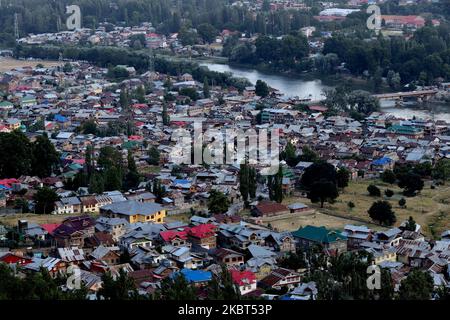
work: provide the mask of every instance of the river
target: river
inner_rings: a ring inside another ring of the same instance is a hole
[[[232,66],[225,64],[212,63],[204,62],[200,62],[199,65],[208,67],[211,71],[224,72],[231,72],[236,77],[240,77],[247,78],[251,83],[255,84],[257,80],[263,80],[271,87],[275,88],[288,97],[308,98],[314,100],[319,100],[324,98],[323,91],[325,89],[332,89],[332,87],[323,84],[321,80],[318,79],[314,80],[305,80],[297,78],[261,72],[254,69]]]
[[[319,79],[309,80],[281,75],[266,73],[254,69],[234,66],[223,64],[207,62],[199,62],[200,65],[208,67],[210,70],[220,72],[231,72],[234,76],[247,78],[251,83],[255,84],[257,80],[263,80],[271,87],[275,88],[288,97],[308,98],[314,100],[319,100],[324,98],[323,93],[324,89],[331,89],[334,87],[326,85]],[[397,117],[410,119],[414,117],[418,118],[427,119],[443,120],[450,123],[450,104],[442,103],[430,103],[426,104],[412,103],[408,103],[401,107],[396,107],[392,101],[386,101],[381,103],[381,111],[385,113],[393,115]]]

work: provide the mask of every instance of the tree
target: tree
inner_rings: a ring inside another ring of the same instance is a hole
[[[269,199],[276,202],[281,203],[283,199],[282,184],[283,173],[282,172],[282,167],[280,164],[277,174],[268,177],[268,178]]]
[[[379,188],[376,186],[372,184],[371,184],[367,187],[367,191],[368,191],[370,196],[378,197],[381,196],[381,192]]]
[[[392,170],[388,169],[381,173],[380,177],[382,181],[387,183],[391,184],[395,183],[396,179],[396,175],[395,174]]]
[[[240,295],[240,291],[233,281],[231,274],[225,264],[221,266],[220,276],[213,278],[208,287],[208,299],[215,300],[240,300],[241,296]]]
[[[403,198],[401,198],[398,203],[400,207],[405,208],[406,206],[406,200]]]
[[[202,23],[204,24],[200,24],[197,28],[197,31],[200,36],[204,42],[210,43],[214,42],[216,37],[218,33],[217,29],[215,27],[208,23]]]
[[[255,94],[263,98],[269,95],[269,88],[265,81],[259,80],[257,80],[255,87]]]
[[[211,213],[215,214],[218,213],[225,213],[229,210],[230,202],[226,195],[219,191],[213,190],[211,190],[208,201],[208,209]]]
[[[121,190],[122,188],[122,173],[115,167],[110,167],[104,171],[104,187],[105,191],[110,191]]]
[[[133,279],[129,277],[124,269],[120,269],[118,275],[115,280],[109,272],[102,275],[102,287],[98,292],[98,296],[103,298],[106,300],[129,300],[132,298],[137,296],[137,291],[135,287]]]
[[[166,196],[166,190],[164,186],[162,185],[160,180],[158,179],[154,179],[153,181],[152,192],[155,196],[156,198],[156,202],[161,203],[163,198]]]
[[[312,162],[316,162],[320,160],[320,158],[318,154],[305,145],[302,149],[302,153],[299,157],[298,159],[299,161]]]
[[[165,103],[163,103],[162,117],[163,125],[166,126],[170,125],[170,117],[167,111],[167,104]]]
[[[129,150],[128,149],[127,163],[128,167],[128,171],[125,177],[125,181],[124,185],[126,190],[136,188],[139,183],[140,179],[140,175],[137,169],[135,161],[131,151]]]
[[[337,179],[337,175],[335,167],[325,161],[317,161],[307,168],[305,170],[301,178],[301,184],[306,190],[310,189],[313,183],[322,180],[329,181],[336,184]]]
[[[313,203],[320,202],[322,209],[324,202],[331,202],[335,200],[339,195],[337,187],[333,182],[325,180],[320,180],[313,183],[311,187],[309,192],[308,197]]]
[[[42,135],[37,137],[35,141],[32,145],[32,174],[36,175],[40,177],[46,177],[50,176],[58,164],[59,160],[58,154],[54,146],[50,141],[46,135]]]
[[[296,153],[296,149],[294,145],[289,141],[286,146],[284,152],[284,158],[287,164],[291,167],[293,167],[298,164],[298,157]]]
[[[17,178],[22,175],[26,175],[30,173],[32,158],[32,146],[29,140],[22,132],[16,130],[10,133],[0,133],[0,149],[4,156],[0,157],[0,178]]]
[[[119,167],[121,170],[122,164],[122,156],[120,152],[113,147],[111,146],[105,146],[100,149],[99,154],[97,161],[97,165],[101,168],[106,170],[112,167]]]
[[[395,194],[394,193],[391,189],[386,189],[384,193],[385,193],[386,197],[390,198],[391,197]]]
[[[406,222],[405,226],[405,230],[412,231],[416,231],[416,223],[414,219],[413,219],[411,215],[408,220]]]
[[[203,94],[204,98],[210,98],[210,90],[209,86],[208,79],[209,78],[205,77],[203,83]]]
[[[39,189],[38,189],[36,193],[34,194],[33,199],[35,202],[35,213],[40,214],[49,214],[54,211],[55,203],[55,202],[59,200],[60,198],[55,191],[46,186],[43,187]]]
[[[128,110],[130,102],[130,98],[127,90],[124,89],[120,91],[119,103],[122,109],[124,110]]]
[[[147,162],[151,165],[155,165],[155,166],[159,165],[160,161],[160,153],[156,146],[151,146],[148,152],[148,156]]]
[[[97,125],[95,121],[93,120],[87,120],[82,124],[81,129],[84,134],[91,134],[96,135],[98,132]]]
[[[435,179],[441,180],[444,182],[450,179],[450,159],[444,158],[443,158],[438,161],[432,171],[432,177]]]
[[[197,300],[198,297],[196,288],[189,282],[186,279],[182,273],[175,273],[174,276],[166,277],[161,283],[161,291],[160,289],[161,298],[165,300],[178,300],[176,301],[184,300],[182,301],[189,300]]]
[[[343,189],[348,186],[348,185],[350,178],[350,171],[347,169],[343,167],[337,171],[336,178],[337,186],[342,189]]]
[[[399,187],[404,189],[403,194],[406,196],[413,196],[419,191],[423,189],[424,183],[420,175],[410,172],[408,173],[399,175],[398,178],[398,185]]]
[[[429,273],[416,269],[409,273],[405,279],[401,281],[399,292],[399,300],[430,300],[434,285],[433,279]]]
[[[351,201],[350,200],[347,204],[348,207],[351,211],[355,206],[355,204]]]
[[[396,217],[389,202],[380,200],[373,203],[371,207],[370,207],[368,211],[369,215],[373,220],[377,221],[381,224],[389,225],[389,226],[394,224],[396,220]]]
[[[103,193],[105,190],[105,185],[104,176],[102,173],[94,172],[91,176],[89,180],[89,191],[90,193],[99,194]]]

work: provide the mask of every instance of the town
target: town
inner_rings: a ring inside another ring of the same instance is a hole
[[[97,28],[30,34],[17,39],[17,49],[0,51],[0,179],[0,299],[181,300],[432,300],[449,299],[450,285],[450,122],[436,118],[400,117],[384,112],[380,105],[385,100],[395,101],[395,107],[406,107],[410,101],[449,103],[450,92],[446,68],[420,75],[420,81],[405,78],[404,70],[381,77],[373,93],[339,84],[316,100],[301,93],[288,95],[260,80],[253,83],[246,79],[209,70],[189,58],[226,58],[244,61],[241,48],[263,41],[226,28],[216,33],[203,30],[200,43],[185,41],[194,30],[160,33],[149,21],[129,27],[103,23]],[[407,16],[385,15],[381,32],[387,37],[413,37],[420,29],[441,27],[441,20]],[[332,34],[308,25],[290,40],[305,36],[308,52],[318,59],[331,58],[319,53],[331,47]],[[341,22],[359,11],[364,2],[351,1],[342,8],[338,4],[324,3],[322,12],[312,13],[317,23]],[[246,6],[250,12],[290,10],[301,13],[312,8],[303,1],[237,1],[232,6]],[[176,135],[181,130],[195,139],[197,130],[206,137],[214,129],[225,141],[232,129],[244,133],[243,147],[238,139],[217,147],[218,137],[203,138],[199,150]],[[273,132],[268,149],[276,147],[276,170],[267,175],[267,165],[251,154],[261,154],[263,147],[253,133]],[[333,61],[332,71],[346,77],[357,66]],[[238,152],[230,161],[203,161],[208,156],[226,153],[228,149]],[[370,287],[366,280],[373,275],[369,270],[374,270],[381,286]],[[261,64],[284,64],[277,57],[260,58]],[[293,57],[292,70],[303,71],[299,57]],[[369,76],[359,75],[373,85],[377,78],[368,70]],[[414,90],[404,90],[406,81]],[[203,158],[196,162],[196,150]]]

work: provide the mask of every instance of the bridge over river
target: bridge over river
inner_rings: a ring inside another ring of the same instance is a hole
[[[426,100],[431,97],[437,94],[439,90],[422,90],[418,91],[404,92],[390,93],[378,94],[372,95],[373,97],[378,99],[379,100],[402,100],[405,98],[416,98],[420,101]]]

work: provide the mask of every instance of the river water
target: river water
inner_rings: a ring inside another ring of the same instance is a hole
[[[253,69],[208,62],[199,62],[200,65],[208,67],[210,70],[220,72],[230,72],[236,77],[243,77],[248,79],[251,83],[255,84],[257,80],[263,80],[271,87],[275,88],[288,97],[308,98],[314,100],[319,100],[324,98],[323,91],[326,89],[332,89],[333,87],[324,84],[320,79],[310,80],[267,73]],[[410,119],[414,117],[424,119],[444,120],[450,123],[450,104],[442,103],[430,103],[426,104],[412,103],[408,103],[401,107],[396,107],[393,101],[383,101],[381,104],[381,111],[385,113],[393,115],[400,118]]]

